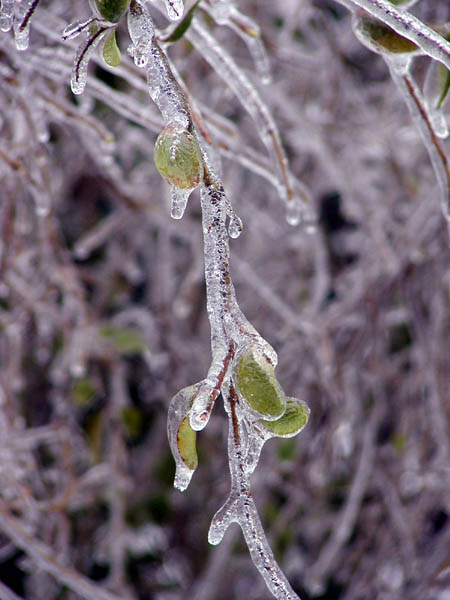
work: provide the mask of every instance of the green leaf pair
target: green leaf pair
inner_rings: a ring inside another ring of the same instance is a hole
[[[290,437],[299,432],[306,424],[309,414],[309,408],[302,402],[286,396],[274,373],[274,368],[260,351],[250,347],[240,358],[233,375],[234,381],[239,394],[256,414],[260,419],[260,424],[274,435],[282,437]]]

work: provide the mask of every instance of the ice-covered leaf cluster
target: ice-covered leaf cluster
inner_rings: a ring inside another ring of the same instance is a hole
[[[269,590],[276,598],[329,597],[340,589],[347,600],[369,597],[440,598],[448,586],[448,469],[450,455],[447,375],[450,369],[449,252],[446,226],[433,199],[441,192],[444,213],[449,216],[449,6],[447,0],[339,0],[316,1],[134,0],[2,1],[0,15],[0,288],[0,598],[56,600],[62,595],[104,600],[266,598]],[[248,547],[236,543],[242,532]]]

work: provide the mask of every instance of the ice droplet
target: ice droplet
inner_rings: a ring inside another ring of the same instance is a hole
[[[184,7],[183,0],[165,0],[166,8],[169,19],[173,21],[180,19],[182,16],[184,11]]]
[[[13,24],[13,12],[14,0],[2,0],[1,4],[0,13],[0,28],[4,33],[10,30]]]
[[[243,224],[241,219],[234,213],[230,218],[228,228],[228,232],[230,237],[234,239],[238,238],[240,235],[243,229]]]
[[[302,217],[302,211],[300,201],[296,198],[291,199],[286,205],[286,220],[288,224],[292,226],[296,226],[300,224]]]
[[[171,187],[171,214],[172,218],[176,219],[180,219],[183,217],[187,204],[189,196],[192,190],[181,189],[173,185]]]

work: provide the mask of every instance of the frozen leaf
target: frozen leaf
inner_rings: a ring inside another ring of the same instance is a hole
[[[408,39],[400,35],[380,21],[369,17],[364,17],[357,18],[357,31],[359,39],[372,50],[378,52],[383,52],[387,51],[395,54],[417,52],[418,48],[417,45]]]
[[[200,148],[197,140],[194,134],[182,128],[177,123],[166,125],[158,137],[155,146],[154,158],[157,169],[162,176],[176,187],[180,189],[195,189],[201,182],[204,175],[203,160]]]
[[[96,390],[95,386],[90,378],[86,377],[75,380],[72,387],[72,394],[73,400],[77,406],[82,407],[87,407],[92,401],[96,395]]]
[[[105,61],[109,66],[116,67],[120,65],[121,61],[121,54],[116,41],[115,29],[114,28],[106,38],[103,48],[102,55]]]
[[[274,434],[275,436],[288,438],[296,435],[302,430],[308,421],[310,410],[308,406],[303,402],[293,398],[288,398],[286,402],[286,408],[284,413],[279,419],[272,421],[261,420],[260,422],[263,427]]]
[[[250,349],[241,357],[235,371],[234,376],[235,383],[239,392],[254,411],[260,415],[268,419],[273,420],[277,419],[284,413],[286,400],[284,393],[275,376],[273,366],[256,350]]]
[[[107,21],[111,23],[117,23],[126,12],[128,9],[131,0],[95,0],[95,6],[100,16]]]
[[[112,343],[118,352],[122,354],[138,354],[143,352],[148,348],[145,341],[138,332],[130,328],[118,328],[110,326],[102,326],[99,329],[100,336]]]
[[[169,408],[168,415],[167,430],[170,447],[176,464],[176,470],[174,486],[182,492],[187,488],[198,463],[195,445],[196,441],[196,433],[191,427],[189,421],[189,414],[194,400],[202,383],[201,382],[182,389],[172,398]]]
[[[186,465],[191,470],[195,470],[198,465],[198,459],[196,449],[196,431],[194,431],[190,425],[188,416],[184,418],[179,427],[177,435],[177,443],[180,456]]]

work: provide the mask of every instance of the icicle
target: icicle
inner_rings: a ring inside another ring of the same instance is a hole
[[[294,197],[292,200],[288,201],[286,205],[286,220],[289,225],[294,226],[299,225],[302,219],[302,206],[298,198]]]
[[[40,217],[46,217],[50,213],[51,207],[51,200],[50,196],[47,191],[41,190],[34,185],[30,185],[30,190],[35,204],[35,208],[36,214]]]
[[[174,185],[171,185],[171,214],[172,218],[176,219],[180,219],[183,217],[191,191],[178,188]]]
[[[0,28],[4,33],[10,30],[13,24],[13,18],[14,0],[2,0],[1,4],[0,13]]]
[[[184,5],[183,0],[165,0],[166,8],[169,19],[173,21],[180,19],[182,17],[184,10]]]
[[[26,15],[30,6],[34,3],[31,1],[27,3],[25,1],[21,2],[16,10],[17,12],[16,17],[14,21],[14,31],[15,43],[18,51],[24,51],[28,48],[29,40],[29,28],[30,24],[29,19],[25,20]]]
[[[103,27],[101,28],[87,39],[77,50],[75,58],[71,81],[71,88],[73,93],[77,95],[82,94],[86,85],[89,61],[95,49],[110,28]]]

